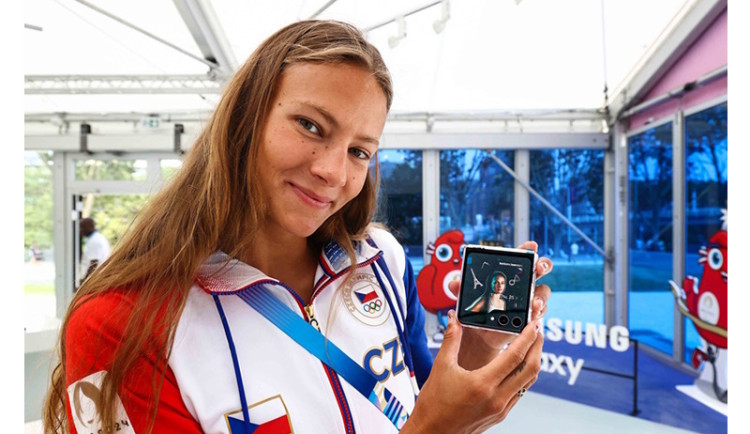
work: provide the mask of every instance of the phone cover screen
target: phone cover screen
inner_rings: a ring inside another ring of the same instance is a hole
[[[520,332],[526,324],[528,319],[529,299],[531,295],[534,253],[500,251],[466,246],[460,297],[458,304],[458,318],[464,324],[516,333]]]

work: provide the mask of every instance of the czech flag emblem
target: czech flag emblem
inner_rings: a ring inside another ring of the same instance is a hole
[[[356,295],[360,303],[364,304],[369,302],[378,298],[378,294],[375,290],[371,290],[371,291],[364,293],[359,292],[355,292]]]
[[[280,395],[268,399],[252,405],[248,407],[251,428],[250,432],[254,434],[288,434],[292,432],[291,424],[286,407]],[[225,415],[229,428],[229,432],[235,434],[244,434],[245,432],[243,415],[241,410],[237,410]]]

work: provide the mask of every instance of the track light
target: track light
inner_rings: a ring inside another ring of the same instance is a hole
[[[388,43],[391,48],[395,48],[399,44],[402,39],[406,37],[406,27],[405,18],[402,16],[395,19],[398,26],[398,32],[396,36],[392,36],[388,38]]]
[[[433,28],[435,33],[439,34],[444,30],[446,23],[450,18],[450,6],[448,0],[441,1],[441,7],[442,11],[441,18],[433,22]]]

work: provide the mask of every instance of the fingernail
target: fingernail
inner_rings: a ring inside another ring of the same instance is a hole
[[[544,300],[540,297],[535,297],[535,301],[536,299],[540,305],[540,311],[544,308],[545,304]]]
[[[546,262],[542,262],[542,266],[545,271],[549,268],[549,264]]]
[[[535,323],[535,331],[538,333],[540,330],[541,326],[541,322],[538,320],[536,320]]]
[[[455,318],[455,312],[452,308],[448,313],[448,317],[450,322],[453,322]]]

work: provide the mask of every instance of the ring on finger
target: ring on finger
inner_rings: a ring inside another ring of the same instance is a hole
[[[528,389],[526,387],[522,387],[519,391],[518,389],[517,395],[519,398],[523,396]]]

